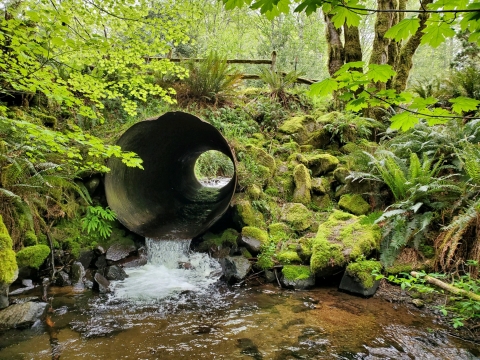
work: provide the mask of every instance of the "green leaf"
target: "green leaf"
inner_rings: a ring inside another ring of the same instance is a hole
[[[414,127],[419,121],[419,120],[418,116],[409,112],[405,111],[403,112],[395,115],[390,119],[391,123],[391,124],[390,128],[399,130],[406,131]]]
[[[427,44],[433,47],[437,47],[444,42],[447,37],[452,37],[455,35],[455,31],[445,22],[441,21],[439,22],[435,22],[431,21],[424,30],[421,31],[424,33],[421,40],[421,44],[423,45]]]
[[[407,39],[410,36],[416,33],[420,25],[420,19],[416,18],[411,18],[407,19],[404,19],[397,24],[392,27],[383,35],[387,38],[391,38],[398,42],[399,41]]]
[[[338,82],[332,78],[328,78],[316,83],[311,85],[308,94],[310,96],[326,96],[333,93],[334,91],[338,89]]]
[[[370,64],[369,67],[369,71],[367,72],[367,76],[369,80],[371,80],[375,82],[386,82],[397,73],[393,70],[392,66],[386,64],[382,65],[374,64]]]
[[[361,16],[358,14],[344,7],[338,7],[334,8],[335,15],[332,17],[332,21],[335,27],[338,28],[342,27],[345,23],[349,26],[357,26],[360,24]]]
[[[426,108],[430,105],[436,104],[435,103],[439,100],[435,99],[437,98],[429,97],[425,99],[420,97],[415,97],[411,105],[410,104],[409,109],[421,110]]]
[[[364,108],[368,108],[368,104],[365,98],[357,98],[347,103],[346,108],[346,110],[354,111],[358,111]]]
[[[460,114],[464,112],[469,111],[476,110],[479,105],[480,105],[480,101],[478,100],[466,97],[456,97],[458,98],[450,99],[449,102],[453,104],[452,109],[455,113]]]

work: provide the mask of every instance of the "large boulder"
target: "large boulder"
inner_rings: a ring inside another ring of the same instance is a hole
[[[41,266],[50,253],[50,248],[46,245],[41,244],[39,245],[29,246],[24,248],[16,253],[17,263],[19,267],[28,267],[32,268],[37,269]]]
[[[26,328],[30,327],[34,324],[36,320],[40,319],[44,314],[48,304],[43,302],[27,302],[23,303],[17,304],[12,305],[5,309],[0,311],[0,329],[21,328]]]
[[[298,231],[302,231],[308,229],[312,225],[313,219],[312,213],[303,204],[299,203],[287,203],[282,206],[281,220],[286,223],[290,225],[292,229]]]
[[[312,137],[312,133],[320,129],[319,125],[316,121],[314,117],[306,115],[307,116],[299,116],[293,117],[285,121],[279,128],[279,132],[291,136],[298,144],[302,145],[308,143],[310,138]]]
[[[311,270],[318,276],[330,276],[337,272],[342,270],[348,263],[364,257],[368,257],[373,251],[379,249],[381,234],[380,228],[376,225],[365,224],[361,224],[360,218],[354,215],[340,211],[334,211],[330,216],[327,221],[320,225],[316,236],[310,243],[312,255],[310,261]]]
[[[282,270],[282,275],[281,282],[283,286],[297,290],[304,290],[313,287],[315,284],[315,276],[310,270],[308,266],[298,265],[285,265]]]
[[[264,149],[250,145],[246,145],[248,146],[246,148],[248,153],[252,156],[256,163],[257,164],[264,167],[268,169],[270,177],[271,176],[273,176],[275,172],[276,168],[276,163],[274,157],[267,153]]]
[[[127,278],[128,276],[124,270],[123,269],[123,268],[117,265],[112,265],[107,268],[105,275],[106,279],[111,280],[109,281],[116,280],[123,280]]]
[[[226,281],[229,283],[235,283],[240,281],[244,279],[250,271],[252,266],[248,259],[243,256],[228,256],[220,260]]]
[[[234,221],[239,227],[250,226],[262,226],[264,223],[264,218],[262,213],[255,209],[253,207],[249,201],[245,199],[239,198],[234,199],[233,204],[233,217]]]
[[[293,195],[293,201],[297,203],[301,203],[306,205],[311,202],[311,193],[312,183],[310,175],[308,170],[304,164],[298,164],[294,169],[293,173],[295,185],[295,189]]]

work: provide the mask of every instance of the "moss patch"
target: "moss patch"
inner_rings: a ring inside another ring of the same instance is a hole
[[[305,123],[312,121],[312,118],[308,116],[296,116],[298,117],[293,117],[287,120],[279,127],[279,131],[286,134],[290,135],[295,134],[303,130]]]
[[[312,223],[312,215],[310,211],[303,204],[297,203],[286,203],[282,209],[281,220],[285,222],[291,226],[294,230],[301,231],[306,230]]]
[[[282,251],[276,254],[276,256],[280,263],[282,264],[301,263],[302,261],[297,252],[292,250],[288,250],[286,251]]]
[[[248,200],[242,199],[237,199],[235,202],[235,210],[236,212],[235,217],[237,222],[242,226],[262,226],[264,223],[264,219],[263,214],[253,208],[251,204]]]
[[[363,215],[369,212],[371,206],[363,199],[361,195],[355,194],[354,195],[348,194],[344,194],[340,199],[338,204],[340,208],[356,215]]]
[[[278,243],[278,242],[288,240],[289,236],[288,234],[292,231],[290,229],[287,224],[281,223],[273,223],[268,226],[268,229],[271,242],[272,240],[275,244]]]
[[[50,253],[50,248],[45,245],[37,245],[33,246],[27,247],[23,249],[16,253],[16,257],[17,261],[19,267],[29,267],[37,269],[41,266],[47,257]]]
[[[354,261],[363,256],[368,256],[375,249],[379,248],[381,237],[381,233],[379,227],[375,225],[361,224],[359,218],[351,214],[340,211],[334,211],[330,216],[327,221],[320,225],[316,236],[312,243],[311,270],[317,273],[324,275],[328,274],[336,268],[343,267],[348,261]]]
[[[9,284],[15,280],[18,268],[16,260],[15,253],[12,249],[13,243],[11,238],[0,214],[0,283]]]
[[[296,280],[302,280],[310,278],[312,274],[308,266],[294,265],[285,265],[282,270],[282,273],[285,278],[285,279],[293,281]]]
[[[334,156],[329,154],[320,154],[307,157],[308,162],[308,166],[312,171],[312,176],[318,176],[329,172],[335,170],[335,169],[339,163],[339,159]]]
[[[381,262],[369,260],[361,261],[349,264],[346,269],[347,274],[357,279],[358,282],[366,289],[370,288],[374,285],[375,277],[372,273],[373,271],[380,272],[382,268]]]
[[[251,155],[258,165],[262,166],[268,169],[269,175],[272,176],[275,172],[276,167],[276,163],[274,157],[269,154],[263,149],[258,147],[252,146],[246,146],[247,150],[249,153]]]
[[[269,240],[267,232],[263,230],[256,227],[248,226],[243,228],[242,229],[242,236],[247,237],[253,238],[258,240],[264,244],[267,244]]]
[[[294,168],[293,177],[294,175],[295,189],[293,195],[293,201],[299,203],[306,204],[310,203],[311,199],[311,195],[310,191],[312,186],[310,175],[308,170],[303,164],[299,164]]]

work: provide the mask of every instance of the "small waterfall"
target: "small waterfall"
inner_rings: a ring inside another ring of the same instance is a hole
[[[148,256],[148,261],[145,266],[125,269],[129,277],[123,281],[113,283],[114,297],[125,299],[154,301],[187,291],[202,293],[206,291],[210,285],[217,281],[221,274],[221,268],[219,263],[204,253],[191,253],[189,249],[191,240],[158,240],[146,238],[146,244]]]

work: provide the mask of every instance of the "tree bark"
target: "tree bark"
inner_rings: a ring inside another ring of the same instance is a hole
[[[397,60],[400,53],[402,42],[400,41],[398,42],[392,39],[391,39],[390,43],[388,47],[388,59],[387,63],[394,68]],[[405,13],[400,12],[395,14],[395,16],[392,25],[393,26],[397,24],[404,19]],[[398,0],[398,10],[406,10],[406,0]],[[392,88],[393,79],[389,79],[386,84],[386,88],[388,89]]]
[[[383,36],[398,20],[398,14],[393,12],[378,12],[375,27],[375,38],[373,44],[372,52],[369,64],[388,64],[388,48],[391,41]],[[397,9],[398,4],[397,0],[379,0],[377,10],[393,10]]]
[[[341,40],[341,28],[337,29],[335,27],[331,20],[332,15],[325,14],[326,30],[326,38],[328,46],[328,69],[330,76],[333,76],[335,72],[339,70],[344,63],[345,59],[345,54],[344,47]]]
[[[362,52],[358,27],[354,26],[350,27],[345,23],[343,27],[344,31],[344,49],[345,63],[351,62],[362,61]]]
[[[416,33],[412,35],[402,48],[396,62],[394,69],[397,73],[393,80],[392,88],[399,92],[405,91],[410,71],[413,65],[413,57],[419,45],[423,34],[422,31],[426,26],[426,22],[429,17],[429,13],[421,13],[417,16],[420,20],[420,25]],[[433,2],[433,0],[422,0],[420,8],[425,8],[429,4]]]

